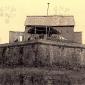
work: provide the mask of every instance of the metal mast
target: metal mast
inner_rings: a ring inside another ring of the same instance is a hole
[[[48,4],[47,11],[47,15],[48,17],[49,8],[49,4],[51,3],[46,3]]]

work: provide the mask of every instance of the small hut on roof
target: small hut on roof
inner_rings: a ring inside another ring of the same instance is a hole
[[[34,35],[35,36],[36,35],[41,36],[41,35],[46,36],[42,38],[45,38],[52,37],[53,36],[57,36],[62,37],[59,39],[64,39],[74,42],[81,43],[82,42],[81,37],[81,32],[74,32],[74,25],[75,27],[74,17],[72,16],[65,16],[55,15],[51,16],[27,16],[25,23],[25,26],[24,39],[22,40],[27,41],[29,37],[29,35]]]

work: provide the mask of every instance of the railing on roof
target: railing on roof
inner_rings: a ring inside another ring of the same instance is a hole
[[[43,34],[37,35],[39,34],[32,34],[31,37],[28,38],[28,40],[32,40],[41,39],[50,40],[59,42],[72,43],[76,43],[76,42],[69,40],[68,40],[64,38],[59,35],[54,34],[50,36],[48,36]]]

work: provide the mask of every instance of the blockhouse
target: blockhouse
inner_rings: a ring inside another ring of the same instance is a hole
[[[74,27],[75,25],[73,16],[27,16],[25,23],[25,32],[16,32],[10,31],[9,35],[9,43],[0,45],[0,85],[85,85],[85,45],[82,44],[81,32],[74,32]]]

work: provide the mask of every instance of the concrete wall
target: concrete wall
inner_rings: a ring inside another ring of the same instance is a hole
[[[16,41],[20,42],[22,40],[20,39],[21,37],[23,42],[24,38],[24,32],[20,32],[10,31],[9,34],[9,43],[18,42]]]
[[[67,39],[71,41],[73,41],[74,33],[74,27],[55,27],[53,28],[57,30],[62,34],[60,35]]]
[[[25,44],[19,46],[19,44],[17,45],[16,43],[16,46],[5,46],[0,48],[0,59],[1,57],[0,62],[1,64],[0,65],[3,66],[3,65],[6,66],[10,67],[10,66],[14,67],[12,66],[34,66],[32,67],[38,66],[40,67],[45,66],[43,67],[47,66],[46,67],[53,65],[51,66],[57,66],[58,64],[62,65],[66,64],[65,65],[67,64],[72,65],[80,64],[78,65],[85,64],[85,49],[82,47],[77,47],[76,44],[75,45],[76,47],[70,46],[68,45],[67,47],[65,43],[65,46],[63,46],[61,45],[63,43],[60,43],[60,45],[59,45],[56,44],[58,43],[51,45],[52,43],[50,45],[50,41],[49,44],[45,44],[46,42],[41,43],[43,44],[39,44],[36,42],[33,43],[29,44],[31,43],[29,43],[25,45]]]
[[[0,75],[0,85],[58,85],[56,84],[61,85],[85,85],[85,73],[83,74],[79,72],[75,71],[76,72],[70,71],[72,72],[68,71],[70,72],[66,71],[60,71],[46,70],[42,70],[38,68],[39,69],[33,68],[34,69],[30,68],[31,69],[27,68],[29,69],[24,68],[24,70],[19,68],[20,69],[15,68],[17,69],[8,69],[10,70],[6,69],[1,69],[0,72],[1,70]]]
[[[51,72],[46,73],[42,73],[41,70],[40,72],[38,68],[37,70],[39,71],[33,72],[35,71],[31,72],[33,71],[29,72],[28,70],[30,69],[27,69],[27,72],[25,68],[24,70],[25,70],[23,73],[19,70],[23,70],[21,69],[18,70],[18,71],[14,69],[14,71],[10,69],[10,70],[6,72],[7,71],[2,72],[1,74],[0,72],[0,85],[56,85],[57,84],[62,85],[63,82],[63,85],[69,85],[72,83],[69,81],[69,77],[68,79],[67,75],[62,74],[58,74],[52,75],[54,74],[48,74]]]
[[[56,44],[58,43],[53,43],[49,41],[49,43],[46,42],[48,41],[36,42],[31,42],[33,41],[26,43],[18,43],[12,44],[0,45],[0,84],[3,85],[57,85],[55,84],[64,85],[85,85],[85,69],[81,67],[84,66],[85,66],[85,47],[76,46],[78,45],[76,43],[75,46],[74,46],[70,44],[68,46],[68,44],[62,45],[62,43]]]
[[[74,35],[74,41],[78,43],[81,43],[82,45],[82,32],[75,32]]]

